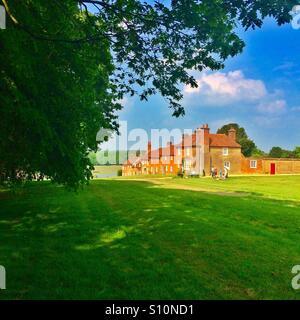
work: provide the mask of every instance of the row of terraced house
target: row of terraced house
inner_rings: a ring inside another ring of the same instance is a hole
[[[257,158],[253,157],[247,158],[243,156],[241,149],[241,145],[237,142],[235,129],[230,129],[227,134],[211,134],[207,124],[195,130],[193,134],[189,135],[183,135],[182,140],[179,144],[168,143],[167,146],[158,148],[153,150],[151,142],[148,143],[148,151],[142,156],[127,160],[122,167],[122,176],[147,175],[176,175],[180,173],[187,175],[210,175],[212,168],[218,169],[218,172],[226,167],[231,174],[300,174],[300,159],[287,159]]]

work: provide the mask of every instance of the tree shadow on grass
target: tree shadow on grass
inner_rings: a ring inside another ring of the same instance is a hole
[[[278,275],[278,281],[270,285],[268,294],[283,298],[292,297],[292,293],[277,285],[287,281],[283,269],[299,257],[299,226],[294,223],[298,212],[296,207],[286,207],[268,199],[262,203],[251,197],[226,197],[195,191],[153,188],[151,182],[96,181],[77,195],[48,185],[39,184],[24,191],[22,196],[1,200],[0,231],[0,263],[6,266],[9,276],[9,288],[1,297],[17,299],[77,299],[149,299],[266,298],[265,282],[272,282],[272,272]],[[272,251],[275,241],[277,252]]]

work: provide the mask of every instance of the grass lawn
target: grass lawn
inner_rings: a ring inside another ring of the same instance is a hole
[[[113,177],[118,175],[118,171],[122,169],[122,166],[114,165],[102,166],[98,166],[98,165],[94,167],[93,175],[96,179],[97,177],[102,178],[108,178]]]
[[[126,179],[96,180],[79,193],[72,193],[49,183],[32,183],[21,192],[14,194],[4,190],[0,191],[0,265],[6,266],[7,278],[7,290],[0,290],[0,299],[234,299],[300,299],[300,292],[291,289],[292,267],[300,263],[300,176],[283,176],[279,177],[242,177],[232,178],[227,181],[213,181],[209,179],[150,179],[139,181]]]

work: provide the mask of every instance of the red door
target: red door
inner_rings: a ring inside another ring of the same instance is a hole
[[[275,175],[276,173],[276,164],[275,163],[271,163],[271,166],[270,171],[271,175]]]

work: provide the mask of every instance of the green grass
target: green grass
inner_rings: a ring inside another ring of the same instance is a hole
[[[192,190],[212,192],[226,192],[249,193],[253,195],[261,196],[274,199],[283,200],[291,200],[300,201],[300,176],[264,176],[266,177],[258,176],[242,176],[238,177],[232,177],[227,180],[213,180],[212,178],[198,179],[187,179],[177,178],[160,180],[160,184],[168,188],[172,187]]]
[[[96,165],[94,168],[93,175],[96,179],[97,177],[97,176],[106,178],[116,176],[118,175],[118,171],[122,169],[122,167],[117,165],[113,165],[103,166]]]
[[[225,181],[171,179],[142,181],[120,180],[99,180],[92,182],[90,186],[75,194],[48,183],[32,183],[16,195],[6,191],[0,192],[0,264],[7,268],[7,290],[0,290],[0,299],[296,299],[300,299],[300,292],[291,289],[291,268],[300,262],[300,176],[280,177],[247,177],[235,178]],[[245,192],[235,194],[225,192]]]

